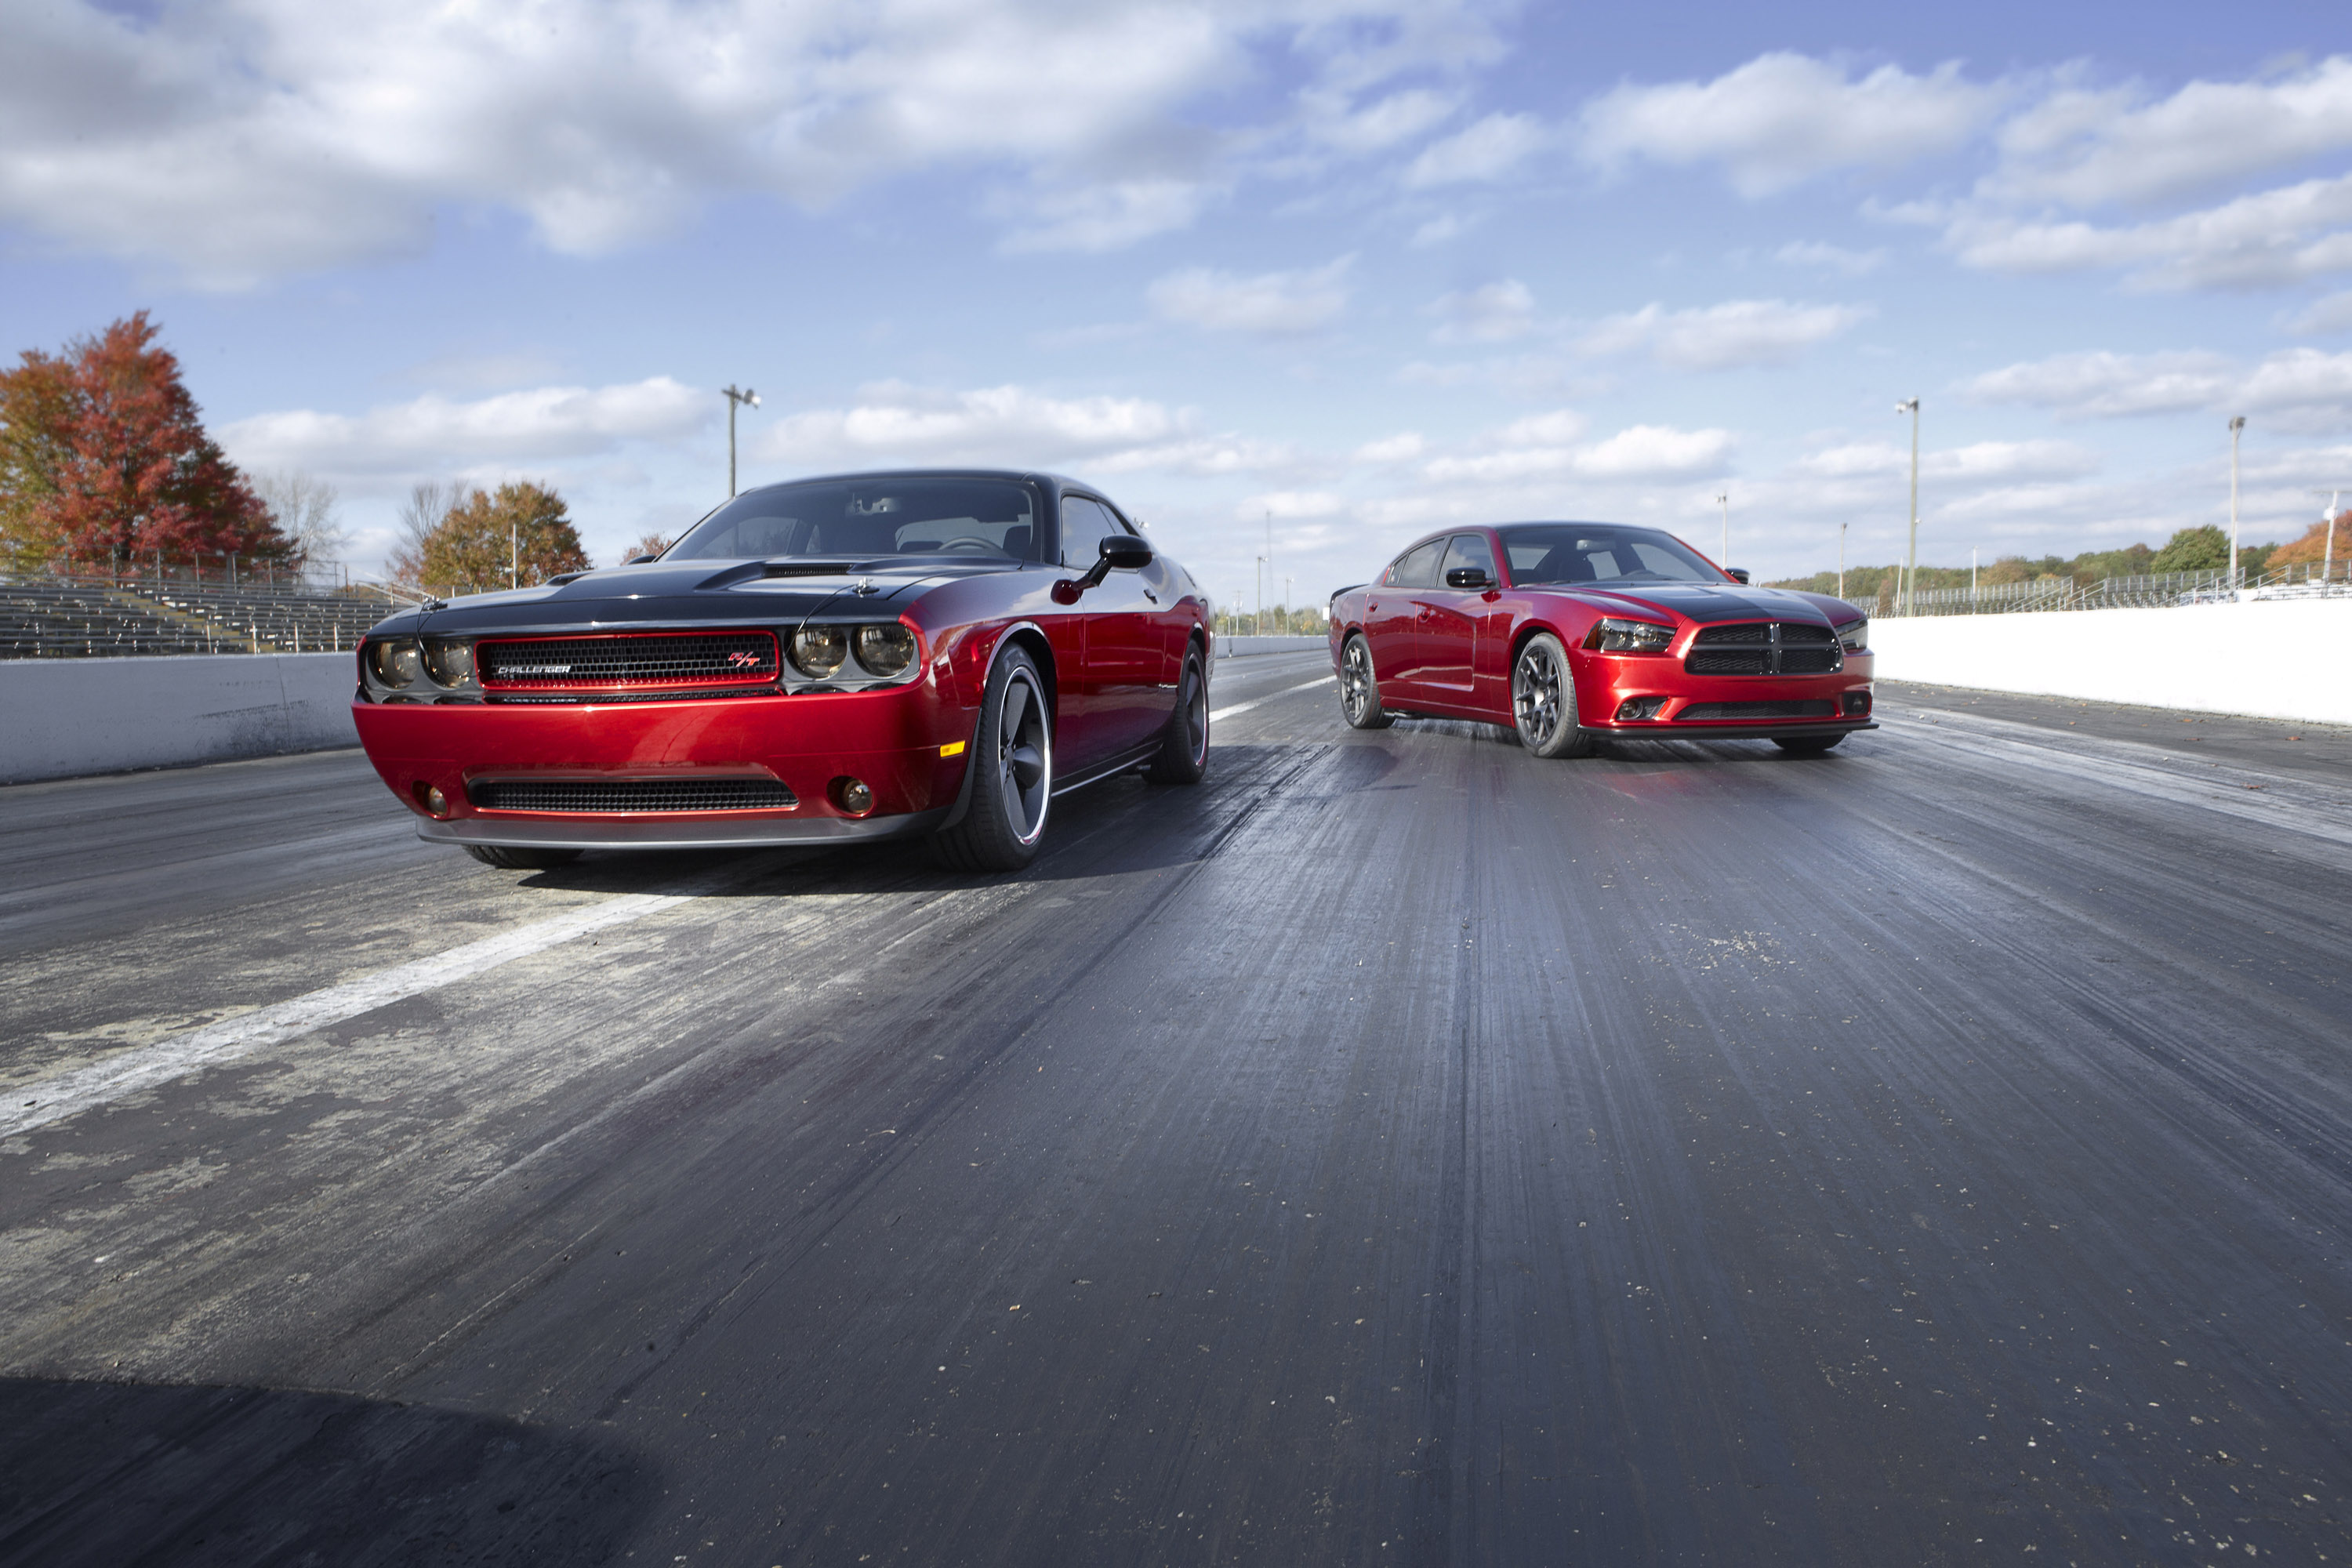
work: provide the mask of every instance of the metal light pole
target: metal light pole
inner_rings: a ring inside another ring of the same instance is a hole
[[[1973,614],[1977,605],[1979,547],[1971,546],[1970,589],[1970,609]]]
[[[1719,548],[1718,565],[1727,571],[1727,502],[1728,499],[1727,490],[1718,493],[1716,499],[1722,510],[1721,531]]]
[[[1269,557],[1263,555],[1255,556],[1257,608],[1254,621],[1254,635],[1264,636],[1265,613],[1265,588],[1270,564]]]
[[[2321,579],[2323,584],[2333,579],[2333,544],[2342,492],[2341,487],[2329,490],[2313,489],[2309,493],[2315,497],[2324,494],[2329,496],[2328,504],[2322,520],[2326,527],[2323,569]]]
[[[759,407],[760,400],[755,392],[748,388],[739,389],[731,384],[722,390],[729,402],[729,492],[731,499],[737,492],[737,458],[736,416],[739,406]]]
[[[2246,423],[2244,416],[2231,417],[2229,426],[2231,439],[2231,532],[2230,583],[2233,597],[2239,586],[2240,516],[2239,511],[2239,449],[2241,434]]]
[[[1836,597],[1844,599],[1844,582],[1846,568],[1846,542],[1848,523],[1841,521],[1840,529],[1838,560],[1838,582]]]
[[[1915,603],[1918,512],[1918,476],[1920,399],[1916,396],[1896,404],[1895,412],[1910,414],[1913,419],[1910,500],[1909,543],[1904,581],[1903,613],[1907,616],[1912,614]]]
[[[519,522],[510,517],[510,590],[519,587]]]

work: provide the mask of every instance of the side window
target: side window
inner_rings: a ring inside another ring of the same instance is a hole
[[[1443,586],[1452,571],[1458,567],[1475,567],[1485,573],[1490,583],[1497,579],[1494,558],[1486,538],[1480,534],[1455,535],[1449,543],[1437,581]]]
[[[1418,547],[1399,559],[1383,579],[1386,585],[1408,588],[1423,588],[1435,585],[1439,582],[1438,561],[1448,541],[1441,539]]]
[[[1113,533],[1123,531],[1098,503],[1081,496],[1066,496],[1061,502],[1062,564],[1082,570],[1092,568],[1098,559],[1098,541]]]

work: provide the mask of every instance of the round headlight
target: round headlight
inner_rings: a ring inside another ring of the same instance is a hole
[[[455,689],[470,683],[474,675],[471,646],[462,642],[429,641],[424,645],[424,665],[425,671],[436,683],[445,688]]]
[[[847,653],[848,639],[844,628],[836,626],[803,626],[793,635],[791,648],[792,663],[803,674],[820,679],[830,677],[840,668]]]
[[[415,682],[421,673],[422,668],[418,644],[409,639],[389,639],[370,644],[369,668],[377,680],[387,687],[404,688]]]
[[[859,664],[876,676],[893,677],[904,671],[914,658],[916,641],[913,632],[902,624],[891,623],[858,626],[856,633],[856,655]]]

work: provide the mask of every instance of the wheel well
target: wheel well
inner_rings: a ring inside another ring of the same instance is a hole
[[[1506,663],[1507,671],[1514,668],[1518,655],[1528,641],[1539,633],[1549,633],[1560,642],[1564,651],[1576,646],[1567,635],[1555,626],[1547,624],[1531,621],[1524,625],[1514,634]]]
[[[1008,647],[1018,646],[1029,654],[1045,685],[1045,694],[1049,709],[1058,721],[1058,682],[1053,654],[1048,641],[1033,628],[1024,627],[1013,632],[1000,643],[998,652]]]

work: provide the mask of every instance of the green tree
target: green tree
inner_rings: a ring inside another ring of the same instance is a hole
[[[2230,542],[2228,535],[2218,526],[2209,524],[2182,529],[2175,532],[2149,563],[2152,573],[2193,572],[2226,568],[2230,562]]]
[[[509,481],[490,493],[478,489],[448,509],[424,541],[417,567],[420,582],[435,589],[476,592],[507,588],[511,575],[516,585],[534,585],[557,574],[585,570],[591,565],[561,498],[553,489],[528,481]]]

